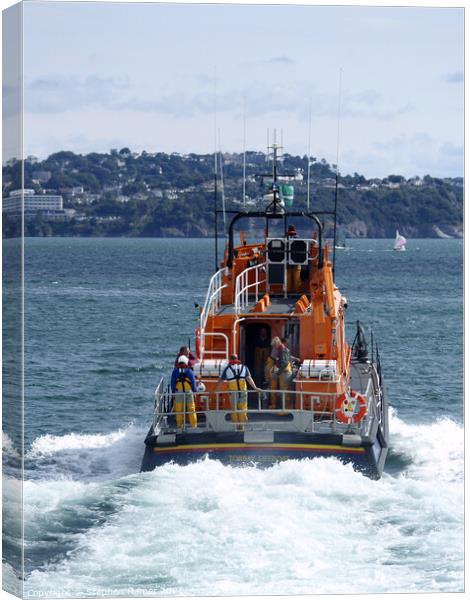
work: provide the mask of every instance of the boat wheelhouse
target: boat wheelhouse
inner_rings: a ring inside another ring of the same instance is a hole
[[[345,316],[348,304],[333,280],[334,262],[324,239],[320,213],[286,210],[278,187],[274,168],[272,200],[264,211],[238,212],[231,221],[223,260],[210,280],[204,305],[200,309],[199,321],[195,334],[196,362],[193,367],[200,391],[194,394],[197,423],[190,423],[188,406],[184,411],[186,418],[177,425],[171,391],[162,378],[155,392],[154,418],[146,439],[142,470],[150,470],[169,461],[185,464],[206,456],[229,463],[267,465],[280,460],[321,456],[334,456],[373,477],[380,477],[388,450],[388,406],[383,384],[378,349],[373,340],[369,350],[362,327],[358,323],[356,337],[351,346],[346,339]],[[277,378],[267,376],[256,349],[262,332],[266,339],[283,338],[298,363],[298,369],[294,369],[285,390],[271,383]],[[247,392],[248,407],[240,411],[232,400],[232,392],[221,384],[220,377],[232,354],[236,354],[250,370],[258,389]],[[239,227],[243,223],[258,223],[264,232],[257,243],[248,242]],[[311,230],[310,235],[298,235],[290,224],[294,219],[304,224],[302,231]]]

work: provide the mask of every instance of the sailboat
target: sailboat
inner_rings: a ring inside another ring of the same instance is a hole
[[[335,243],[335,249],[346,249],[346,235],[344,229],[340,227],[338,227]]]
[[[400,234],[398,230],[396,230],[396,235],[394,247],[393,249],[396,251],[405,251],[406,249],[406,238]]]

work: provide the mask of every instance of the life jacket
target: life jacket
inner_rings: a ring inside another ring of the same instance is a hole
[[[229,363],[224,372],[223,376],[226,380],[230,391],[246,391],[247,389],[246,376],[247,378],[247,371],[246,367],[239,362],[235,363]]]
[[[192,390],[191,384],[191,380],[187,374],[188,368],[178,368],[178,375],[175,386],[177,392],[191,392]]]
[[[285,345],[281,350],[279,358],[279,368],[280,372],[292,373],[292,364],[290,351]]]
[[[280,372],[292,373],[292,368],[290,350],[286,346],[282,345],[272,350],[270,356],[273,362]]]

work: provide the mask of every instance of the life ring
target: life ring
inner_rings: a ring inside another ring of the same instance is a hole
[[[195,346],[196,354],[197,358],[201,359],[201,334],[200,329],[199,327],[195,329]]]
[[[347,394],[342,394],[338,396],[335,406],[335,412],[336,418],[339,422],[348,424],[352,422],[359,423],[367,413],[367,401],[362,395],[352,390]],[[355,412],[357,406],[358,408],[357,412]],[[352,399],[355,402],[351,402]]]

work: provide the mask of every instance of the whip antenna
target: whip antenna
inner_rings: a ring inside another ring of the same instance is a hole
[[[224,236],[226,231],[226,223],[225,200],[224,186],[223,169],[223,158],[221,146],[221,142],[220,129],[218,129],[219,156],[219,167],[221,188],[222,202],[223,221],[224,227]]]
[[[243,98],[243,206],[246,211],[246,94]]]
[[[215,250],[215,271],[219,270],[218,269],[218,229],[217,224],[218,219],[217,214],[217,75],[216,66],[214,66],[214,228]]]
[[[310,96],[309,111],[309,116],[308,139],[308,148],[307,159],[308,163],[307,168],[307,210],[311,209],[310,208],[310,181],[311,159],[311,125],[312,103],[312,99]]]
[[[336,253],[336,245],[337,223],[337,205],[338,195],[339,159],[340,131],[341,102],[342,80],[342,68],[340,68],[339,73],[339,82],[338,105],[338,111],[337,134],[337,143],[336,166],[335,195],[334,210],[334,230],[333,253],[333,265],[332,269],[334,274]]]

